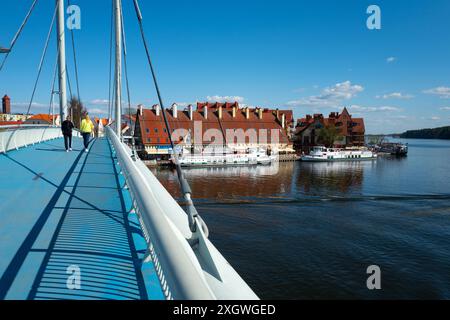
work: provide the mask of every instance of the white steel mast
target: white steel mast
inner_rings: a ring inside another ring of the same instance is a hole
[[[116,57],[115,58],[115,108],[116,116],[115,114],[116,128],[116,133],[120,140],[121,138],[121,113],[122,91],[121,93],[122,85],[122,78],[121,80],[122,72],[122,25],[121,0],[114,0],[115,14],[115,52]]]
[[[60,113],[60,122],[62,123],[65,119],[67,115],[67,104],[66,81],[67,76],[66,71],[65,41],[65,11],[64,0],[56,0],[57,4],[57,44],[59,49],[58,52],[58,60],[59,78],[58,76],[59,84],[59,91]]]

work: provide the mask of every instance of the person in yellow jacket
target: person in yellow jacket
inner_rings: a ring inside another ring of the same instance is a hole
[[[88,149],[88,148],[90,137],[94,128],[94,125],[89,117],[90,116],[86,113],[85,117],[82,120],[80,127],[80,131],[81,131],[84,143],[85,151],[86,152],[90,151]]]

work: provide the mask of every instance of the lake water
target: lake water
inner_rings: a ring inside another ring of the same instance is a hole
[[[192,187],[197,208],[210,228],[210,238],[226,258],[262,299],[405,299],[417,299],[450,298],[450,141],[432,140],[402,140],[409,143],[409,153],[407,158],[381,158],[373,162],[333,163],[280,163],[278,167],[206,168],[186,169],[185,173]],[[175,172],[165,169],[152,169],[167,189],[176,197],[180,196]],[[369,265],[378,265],[381,270],[381,290],[368,290],[366,284],[368,276],[366,270]]]

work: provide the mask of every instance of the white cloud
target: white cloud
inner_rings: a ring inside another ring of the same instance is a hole
[[[386,60],[387,63],[392,63],[396,61],[398,59],[396,57],[390,56],[392,57],[388,57]]]
[[[376,98],[381,99],[411,99],[415,96],[408,94],[403,94],[399,92],[392,92],[394,93],[385,94],[381,96],[380,95],[376,96]]]
[[[89,102],[91,103],[88,104],[95,105],[107,105],[109,104],[109,100],[107,99],[95,99]]]
[[[29,104],[29,102],[19,102],[17,103],[11,103],[11,107],[26,108],[28,108]],[[31,108],[49,108],[49,104],[45,104],[34,102],[31,104]]]
[[[320,95],[311,96],[288,102],[287,104],[290,106],[301,106],[324,107],[331,107],[339,105],[342,101],[351,99],[364,90],[364,88],[360,85],[354,85],[349,81],[345,81],[323,89]]]
[[[92,114],[105,115],[108,113],[106,110],[99,108],[88,108],[88,112]]]
[[[429,118],[429,120],[436,121],[440,120],[441,118],[437,116],[433,116]]]
[[[450,97],[450,87],[445,87],[442,86],[438,87],[422,91],[425,93],[428,94],[436,95],[444,99],[449,99]]]
[[[242,103],[245,99],[244,97],[238,96],[223,96],[215,95],[213,96],[207,96],[207,100],[210,102],[222,102],[220,103],[229,102],[235,102]]]
[[[362,112],[396,112],[401,111],[401,109],[396,107],[388,106],[372,107],[368,107],[356,105],[352,105],[347,108],[351,111]]]
[[[44,113],[48,113],[50,108],[49,104],[45,104],[37,102],[33,102],[30,107],[29,112],[31,114]],[[29,102],[13,102],[15,103],[11,103],[11,111],[14,113],[26,113],[28,112]],[[55,102],[55,112],[58,112],[59,107]]]
[[[444,107],[440,108],[440,110],[446,111],[450,111],[450,107]]]

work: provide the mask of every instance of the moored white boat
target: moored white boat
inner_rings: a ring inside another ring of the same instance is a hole
[[[345,161],[354,161],[373,160],[377,159],[377,154],[367,149],[363,149],[359,148],[355,149],[346,149],[328,148],[321,146],[317,146],[312,149],[309,155],[303,155],[301,158],[302,161],[317,162],[322,162]]]
[[[179,164],[184,167],[217,166],[228,166],[251,165],[261,165],[270,164],[277,159],[275,156],[269,156],[265,150],[250,150],[249,153],[241,154],[230,153],[220,154],[198,154],[184,153],[178,157]]]

